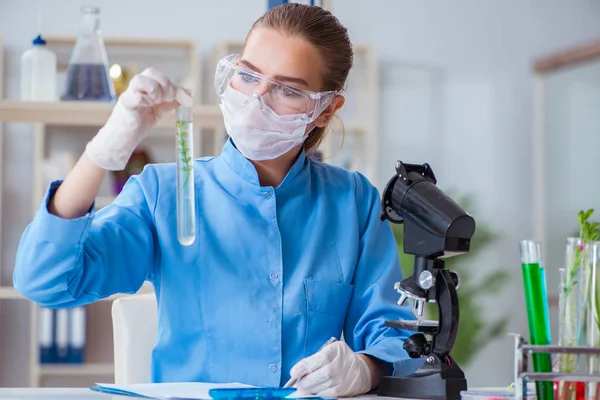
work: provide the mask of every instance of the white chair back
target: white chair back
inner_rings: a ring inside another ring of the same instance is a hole
[[[158,316],[156,298],[154,293],[149,293],[124,297],[116,299],[112,305],[113,336],[114,342],[114,362],[115,384],[149,383],[150,379],[150,369],[151,355],[156,339],[157,334]]]

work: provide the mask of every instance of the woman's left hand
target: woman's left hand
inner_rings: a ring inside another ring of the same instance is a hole
[[[368,356],[356,354],[344,341],[337,341],[326,346],[317,353],[298,362],[291,370],[291,377],[299,380],[295,385],[299,392],[318,395],[324,397],[350,397],[366,393],[372,389],[373,375],[378,372],[371,368],[377,368],[375,362],[369,362]]]

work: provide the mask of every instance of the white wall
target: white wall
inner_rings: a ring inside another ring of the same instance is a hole
[[[473,274],[499,267],[510,269],[514,279],[502,296],[488,301],[490,318],[507,313],[511,316],[510,331],[526,332],[518,253],[518,240],[531,236],[530,154],[531,108],[530,62],[534,57],[600,36],[600,3],[593,0],[529,0],[478,1],[338,0],[333,2],[334,12],[349,29],[354,42],[373,44],[379,53],[382,66],[381,129],[382,139],[378,183],[384,184],[393,172],[393,163],[398,158],[411,162],[430,162],[442,186],[476,196],[475,218],[490,225],[503,236],[478,262]],[[102,9],[102,25],[105,36],[135,36],[196,37],[205,53],[216,40],[242,38],[254,20],[265,10],[267,0],[172,0],[168,2],[95,0]],[[31,132],[28,127],[12,126],[7,131],[4,154],[4,193],[3,284],[9,283],[18,237],[31,217],[29,203],[31,170],[27,161],[31,150]],[[0,32],[8,49],[6,97],[17,98],[19,57],[37,31],[33,0],[0,0]],[[2,328],[0,386],[26,384],[19,354],[28,351],[22,337],[28,319],[17,317],[27,309],[23,302],[2,304]],[[510,382],[512,370],[511,340],[505,339],[487,346],[467,372],[471,385],[504,384]],[[42,30],[48,34],[73,34],[76,29],[79,8],[84,0],[43,1],[45,14]]]
[[[600,102],[600,60],[545,75],[543,79],[543,119],[544,131],[542,148],[544,156],[543,160],[545,179],[541,197],[544,226],[542,231],[544,243],[547,243],[545,257],[546,261],[552,265],[565,262],[565,238],[577,235],[579,228],[576,216],[578,211],[591,208],[596,211],[589,220],[597,221],[600,208],[600,187],[596,184],[598,176],[596,167],[597,151],[600,145],[600,114],[597,109]],[[557,287],[559,283],[559,274],[548,275],[548,283]]]

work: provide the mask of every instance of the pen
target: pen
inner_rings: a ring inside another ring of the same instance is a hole
[[[332,337],[326,341],[319,349],[317,352],[321,351],[322,349],[328,345],[337,341],[338,340],[334,337]],[[299,378],[292,378],[282,387],[284,388],[288,388],[297,383],[298,379]]]

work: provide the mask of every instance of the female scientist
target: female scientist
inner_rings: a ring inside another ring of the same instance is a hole
[[[280,386],[292,377],[301,392],[330,396],[359,395],[377,387],[381,375],[393,373],[394,364],[408,357],[402,347],[406,333],[384,326],[387,319],[415,319],[409,308],[397,307],[393,284],[401,279],[397,248],[389,223],[379,221],[380,202],[378,192],[363,175],[308,159],[307,154],[318,146],[332,117],[345,101],[341,93],[354,59],[348,32],[331,13],[318,7],[291,3],[272,9],[254,23],[241,54],[222,58],[216,70],[215,82],[229,139],[219,157],[195,160],[197,238],[191,246],[181,246],[177,240],[175,164],[148,165],[140,175],[131,178],[113,204],[96,212],[93,203],[107,170],[123,170],[131,154],[157,120],[180,104],[191,107],[190,93],[151,68],[134,77],[107,120],[65,180],[51,183],[35,217],[23,234],[17,254],[14,285],[20,293],[44,307],[63,308],[86,304],[117,293],[135,293],[147,279],[154,285],[158,304],[158,336],[152,355],[151,382],[177,381],[240,382],[263,386]],[[321,348],[328,339],[343,334],[344,338]]]

